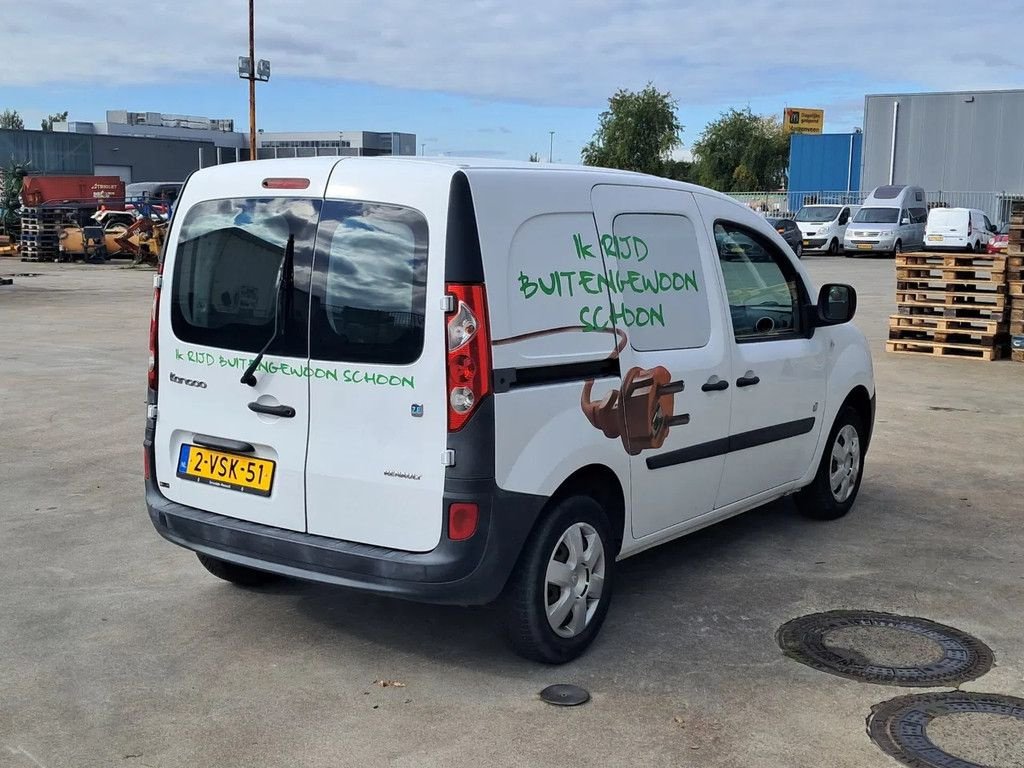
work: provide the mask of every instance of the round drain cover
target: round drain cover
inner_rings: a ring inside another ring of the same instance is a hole
[[[958,684],[981,676],[991,668],[993,661],[992,651],[980,641],[956,629],[924,619],[877,612],[841,610],[809,615],[792,620],[778,630],[776,638],[785,655],[816,669],[843,677],[881,684],[909,687],[929,687]]]
[[[1024,699],[1000,695],[954,691],[947,693],[902,696],[874,707],[867,723],[869,736],[883,751],[911,768],[1013,768],[1024,764]]]
[[[583,704],[590,700],[590,695],[588,691],[578,686],[567,684],[556,684],[547,687],[540,692],[541,699],[550,704],[561,706],[575,706]]]

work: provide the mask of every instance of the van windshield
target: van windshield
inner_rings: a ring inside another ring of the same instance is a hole
[[[795,217],[795,221],[799,222],[814,223],[818,223],[831,221],[837,217],[840,211],[840,206],[817,206],[803,206],[798,212]]]
[[[877,207],[861,208],[853,219],[854,223],[897,223],[899,218],[899,208]]]

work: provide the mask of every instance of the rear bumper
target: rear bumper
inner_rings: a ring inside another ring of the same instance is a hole
[[[172,502],[161,493],[154,479],[147,479],[145,486],[146,505],[153,525],[164,538],[183,547],[244,566],[296,578],[347,587],[422,602],[465,605],[491,603],[500,596],[533,525],[547,499],[541,496],[508,492],[497,487],[493,480],[447,480],[443,510],[456,501],[475,501],[480,507],[480,521],[476,534],[466,542],[454,542],[444,536],[434,551],[414,553],[345,541],[243,521]],[[152,432],[148,428],[146,449],[152,461]]]

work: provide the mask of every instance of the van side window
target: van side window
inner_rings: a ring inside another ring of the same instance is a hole
[[[408,364],[419,358],[423,348],[427,249],[427,223],[419,212],[401,206],[328,200],[324,205],[314,256],[310,322],[310,355],[313,359],[329,361],[356,361],[383,364]]]
[[[270,346],[269,354],[307,357],[305,292],[309,277],[308,268],[321,201],[295,198],[270,199],[224,199],[198,203],[187,211],[179,235],[170,295],[172,328],[175,336],[186,343],[256,353],[274,333],[278,277],[290,235],[294,238],[294,295],[280,305],[287,308],[283,337]]]
[[[913,208],[909,209],[909,214],[912,224],[927,223],[928,213],[927,208],[920,207],[918,208]]]
[[[850,218],[850,208],[844,208],[841,213],[838,222],[840,226],[847,224]]]
[[[803,296],[800,278],[790,259],[765,238],[749,229],[727,222],[716,222],[714,229],[721,267],[728,298],[735,337],[740,342],[772,340],[792,337],[801,331],[801,307]]]
[[[614,315],[625,328],[633,349],[644,351],[696,348],[705,346],[710,338],[710,316],[708,288],[703,272],[696,230],[689,217],[672,214],[631,214],[619,214],[612,223],[615,246],[606,257]]]

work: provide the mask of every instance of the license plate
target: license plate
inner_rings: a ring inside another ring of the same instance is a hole
[[[867,250],[871,250],[873,247],[873,245],[869,243],[860,243],[856,245],[858,249]]]
[[[264,496],[270,495],[276,463],[270,460],[222,452],[190,444],[183,444],[180,450],[176,476],[180,478],[227,489]]]
[[[928,240],[934,242],[940,242],[944,239],[942,235],[930,235],[929,237],[928,235]]]

